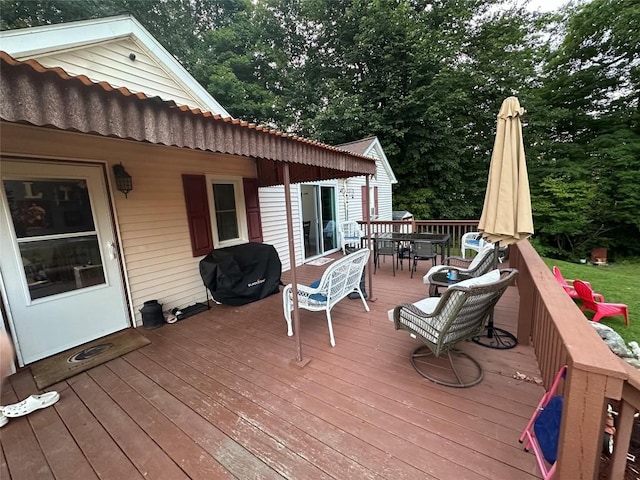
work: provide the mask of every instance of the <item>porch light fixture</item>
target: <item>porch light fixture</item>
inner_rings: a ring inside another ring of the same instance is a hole
[[[115,178],[117,190],[125,194],[125,198],[133,188],[132,182],[132,178],[126,171],[121,163],[113,166],[113,170]]]
[[[348,188],[342,187],[340,190],[340,191],[344,196],[347,199],[353,199],[355,195],[354,196],[354,192],[353,188]]]

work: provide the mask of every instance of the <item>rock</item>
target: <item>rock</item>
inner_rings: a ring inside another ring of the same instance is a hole
[[[626,346],[624,341],[620,335],[611,328],[605,325],[595,322],[590,322],[593,327],[606,344],[607,344],[612,352],[623,358],[636,358],[633,352]]]

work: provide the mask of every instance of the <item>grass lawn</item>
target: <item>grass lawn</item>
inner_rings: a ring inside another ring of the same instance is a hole
[[[634,340],[640,343],[640,293],[638,283],[640,279],[640,260],[628,261],[601,266],[596,266],[589,264],[577,264],[547,258],[543,258],[544,262],[551,268],[555,265],[560,269],[565,279],[579,279],[590,282],[594,292],[601,293],[607,302],[616,303],[622,303],[628,305],[630,326],[626,328],[623,315],[602,318],[600,322],[614,329],[627,343]],[[593,318],[593,313],[588,311],[584,314],[589,318]]]

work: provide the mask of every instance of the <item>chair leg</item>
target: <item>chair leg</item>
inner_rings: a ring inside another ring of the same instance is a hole
[[[330,343],[332,347],[335,347],[335,340],[332,325],[330,310],[326,310],[326,314],[328,323],[328,327],[330,338]]]
[[[292,306],[292,302],[289,298],[291,295],[291,286],[287,285],[283,291],[283,307],[285,318],[287,325],[287,336],[293,336],[292,320],[291,316]]]
[[[369,313],[370,309],[367,303],[363,293],[359,285],[358,287],[357,285],[356,290],[360,297],[364,306],[365,310]]]
[[[455,381],[451,378],[444,378],[433,374],[427,371],[428,368],[436,364],[440,358],[435,356],[431,350],[426,346],[422,345],[415,350],[411,356],[411,362],[415,370],[422,376],[435,383],[446,386],[460,388],[464,388],[473,386],[479,383],[483,378],[484,373],[480,364],[471,356],[457,349],[453,349],[446,353],[450,369],[455,377]],[[465,365],[455,364],[453,359],[459,359],[464,357],[466,360]],[[442,370],[442,362],[438,362],[441,363],[434,368],[437,370]],[[433,359],[430,363],[427,359],[429,356]]]

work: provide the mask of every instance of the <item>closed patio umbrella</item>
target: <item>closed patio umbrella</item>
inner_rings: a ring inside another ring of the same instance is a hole
[[[495,264],[497,267],[499,247],[512,244],[533,234],[533,225],[529,185],[522,134],[521,116],[525,113],[516,97],[509,97],[503,101],[497,120],[497,129],[491,161],[483,209],[479,223],[479,229],[483,238],[495,244]],[[487,328],[486,337],[482,336],[476,339],[476,343],[493,348],[511,348],[517,343],[516,338],[510,333],[493,326],[493,315],[491,315]]]
[[[505,246],[531,236],[533,232],[533,225],[529,186],[522,134],[521,117],[524,111],[516,97],[510,97],[504,100],[497,118],[497,129],[490,167],[484,205],[478,228],[485,240]]]

